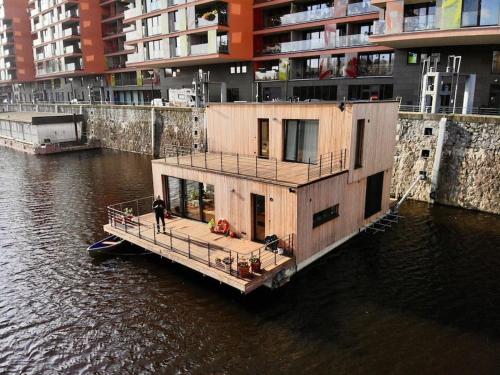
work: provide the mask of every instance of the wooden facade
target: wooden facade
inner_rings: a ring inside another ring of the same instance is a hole
[[[345,149],[345,167],[342,171],[310,181],[293,184],[239,175],[233,171],[215,170],[198,165],[175,165],[163,159],[153,161],[154,194],[167,198],[163,176],[171,176],[213,185],[215,198],[215,213],[217,218],[226,218],[230,223],[232,229],[242,238],[251,240],[255,238],[252,210],[252,194],[265,196],[265,231],[267,235],[275,234],[279,237],[294,234],[294,251],[297,269],[302,268],[355,234],[363,227],[386,213],[390,204],[389,193],[396,133],[398,103],[394,101],[346,103],[342,111],[338,103],[271,103],[211,104],[207,109],[207,138],[208,152],[214,154],[220,153],[237,154],[253,157],[258,156],[258,119],[269,119],[269,157],[284,162],[285,134],[285,120],[318,120],[317,157]],[[365,218],[365,200],[367,188],[367,177],[381,172],[383,184],[380,207],[375,214]],[[313,216],[317,213],[337,205],[338,216],[315,227],[313,223]],[[355,165],[358,120],[363,122],[362,160],[360,165]]]

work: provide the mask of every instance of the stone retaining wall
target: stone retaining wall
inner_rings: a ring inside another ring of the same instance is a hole
[[[458,115],[448,115],[437,189],[436,202],[438,203],[500,214],[500,117],[490,116]],[[401,196],[409,187],[422,170],[431,178],[441,115],[406,113],[400,113],[398,125],[398,137],[396,147],[394,171],[392,182],[392,195]],[[417,200],[430,201],[431,184],[429,179],[419,184],[410,197]],[[425,135],[425,128],[432,129],[432,135]],[[429,156],[422,155],[423,150],[429,150]]]

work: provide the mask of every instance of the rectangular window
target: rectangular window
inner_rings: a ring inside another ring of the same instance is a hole
[[[366,191],[365,200],[365,213],[364,218],[366,219],[373,215],[381,210],[382,196],[383,190],[384,172],[380,172],[378,173],[367,177]]]
[[[357,169],[362,167],[363,151],[364,137],[365,119],[361,119],[357,121],[356,138],[355,160],[355,163],[354,168]]]
[[[313,99],[329,101],[337,100],[337,86],[299,86],[293,87],[293,96],[297,98],[301,101]]]
[[[318,140],[319,120],[285,120],[285,151],[284,160],[292,162],[309,163],[316,163],[317,155]]]
[[[164,180],[166,184],[167,202],[167,208],[175,215],[192,219],[206,222],[215,217],[214,186],[209,184],[201,183],[196,181],[180,179],[172,176],[164,176]]]
[[[325,223],[334,219],[339,216],[339,204],[330,207],[314,214],[313,217],[313,228],[315,228]]]
[[[495,51],[493,52],[492,69],[492,73],[495,74],[500,74],[500,51]]]

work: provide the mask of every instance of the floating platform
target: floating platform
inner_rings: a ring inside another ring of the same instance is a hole
[[[166,228],[166,233],[156,233],[153,213],[137,216],[125,217],[121,211],[108,207],[109,224],[103,226],[105,231],[143,248],[203,274],[239,290],[243,293],[248,293],[263,285],[273,287],[273,283],[280,283],[283,278],[279,273],[285,270],[294,269],[295,261],[291,252],[293,236],[277,240],[277,246],[281,251],[273,251],[261,243],[248,240],[235,238],[210,232],[206,223],[179,217],[175,217],[165,220]],[[253,256],[261,261],[261,272],[251,272],[247,275],[241,275],[238,269],[238,262],[249,262]],[[231,263],[227,265],[222,261],[232,259]]]

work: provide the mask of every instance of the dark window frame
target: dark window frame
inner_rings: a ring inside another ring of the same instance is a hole
[[[363,153],[365,133],[365,119],[358,119],[357,121],[356,128],[356,132],[355,155],[355,160],[354,169],[357,169],[362,168],[363,164]]]
[[[339,217],[339,204],[334,205],[313,214],[313,228],[316,228],[324,224],[333,220],[338,217]]]

